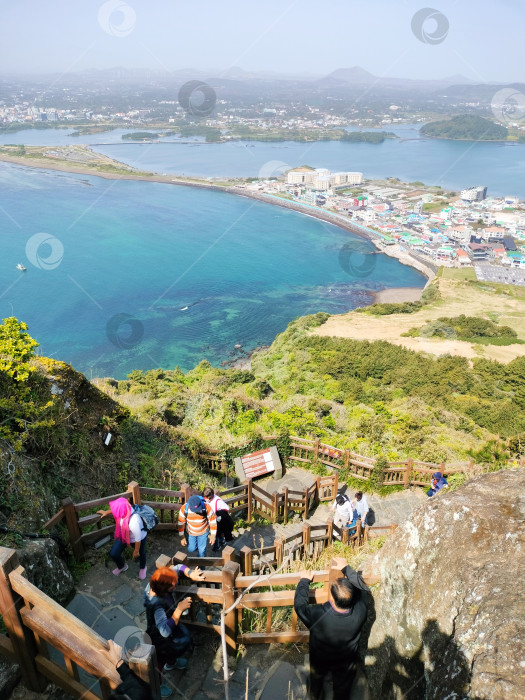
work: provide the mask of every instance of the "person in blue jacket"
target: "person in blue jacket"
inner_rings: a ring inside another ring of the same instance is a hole
[[[441,472],[434,472],[432,476],[431,487],[426,493],[428,497],[432,497],[434,495],[440,490],[445,487],[448,487],[448,483],[446,479]]]

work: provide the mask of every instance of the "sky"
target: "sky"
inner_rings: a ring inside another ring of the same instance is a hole
[[[525,3],[520,0],[437,0],[435,5],[433,0],[267,0],[202,0],[190,2],[185,0],[0,0],[0,72],[3,76],[50,72],[67,73],[120,66],[131,69],[144,68],[172,71],[191,68],[217,74],[235,65],[251,72],[271,71],[285,74],[323,76],[336,69],[358,65],[378,76],[433,79],[461,74],[477,82],[525,82],[525,63],[523,59],[523,31],[525,27]]]

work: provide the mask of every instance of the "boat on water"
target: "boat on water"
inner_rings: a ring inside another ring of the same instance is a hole
[[[26,271],[27,268],[20,263],[19,262],[16,266],[17,269],[21,271]]]

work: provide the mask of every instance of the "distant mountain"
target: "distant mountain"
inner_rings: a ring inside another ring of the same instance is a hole
[[[355,67],[338,69],[317,81],[321,84],[334,86],[344,84],[354,86],[373,86],[378,89],[393,90],[403,91],[409,89],[414,89],[420,91],[426,91],[430,92],[453,85],[462,85],[473,84],[473,81],[461,75],[455,75],[448,78],[427,80],[376,76],[362,68],[358,66],[353,66]]]

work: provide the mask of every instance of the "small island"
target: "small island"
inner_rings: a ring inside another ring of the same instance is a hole
[[[508,136],[508,132],[507,128],[488,119],[474,115],[460,115],[450,119],[432,122],[425,124],[421,129],[420,133],[425,136],[432,138],[459,140],[488,141],[506,141]]]

